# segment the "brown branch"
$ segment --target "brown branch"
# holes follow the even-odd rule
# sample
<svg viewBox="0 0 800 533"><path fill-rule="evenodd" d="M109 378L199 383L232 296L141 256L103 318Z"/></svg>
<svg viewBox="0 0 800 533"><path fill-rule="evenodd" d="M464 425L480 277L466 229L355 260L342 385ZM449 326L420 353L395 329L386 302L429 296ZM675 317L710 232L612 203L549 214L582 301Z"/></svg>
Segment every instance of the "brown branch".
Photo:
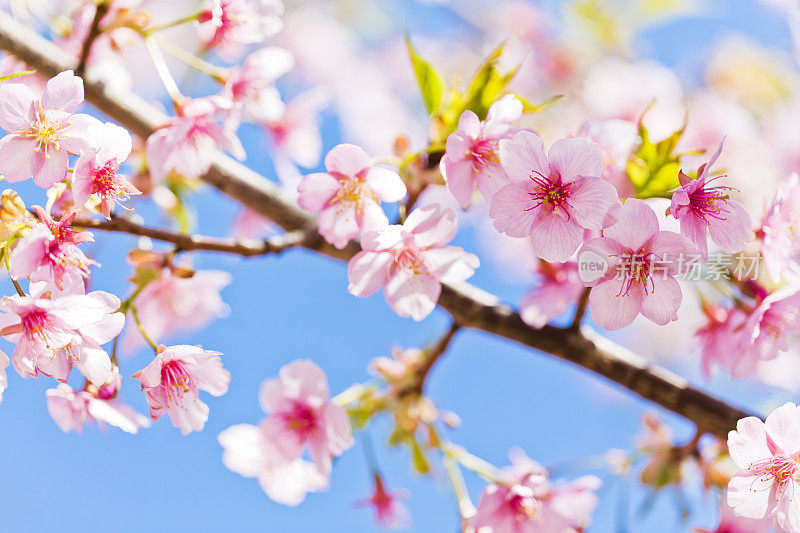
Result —
<svg viewBox="0 0 800 533"><path fill-rule="evenodd" d="M578 299L576 309L573 320L570 326L570 329L576 330L580 329L581 323L586 311L588 304L589 297L591 290L588 286L581 293Z"/></svg>
<svg viewBox="0 0 800 533"><path fill-rule="evenodd" d="M266 240L234 239L218 238L199 235L190 235L171 232L167 230L140 225L123 218L114 217L110 220L99 220L88 218L76 218L72 225L79 228L125 233L138 236L148 237L157 240L175 244L177 249L183 251L201 250L233 254L249 257L280 253L288 248L306 246L320 239L316 232L298 230L285 233Z"/></svg>
<svg viewBox="0 0 800 533"><path fill-rule="evenodd" d="M78 63L75 69L75 74L79 76L83 76L87 66L92 46L97 37L102 33L99 26L102 19L107 13L109 9L111 0L101 0L96 5L96 10L89 31L81 49Z"/></svg>
<svg viewBox="0 0 800 533"><path fill-rule="evenodd" d="M541 329L529 328L511 308L500 303L496 297L468 284L452 285L444 284L438 304L450 313L460 326L482 330L520 343L576 364L611 380L640 396L690 420L701 430L724 438L740 418L752 415L689 385L685 379L655 365L587 329L565 329L548 326ZM314 231L315 220L297 207L296 203L274 184L252 170L219 153L212 168L201 178L223 193L270 219L288 231L303 230ZM52 76L73 66L75 62L56 46L31 30L16 23L5 13L0 12L0 47L36 69L44 76ZM85 80L86 99L104 113L141 137L146 138L166 119L159 111L132 93L113 91L94 80ZM357 243L352 243L343 250L338 250L321 240L302 244L307 248L346 261L360 249Z"/></svg>

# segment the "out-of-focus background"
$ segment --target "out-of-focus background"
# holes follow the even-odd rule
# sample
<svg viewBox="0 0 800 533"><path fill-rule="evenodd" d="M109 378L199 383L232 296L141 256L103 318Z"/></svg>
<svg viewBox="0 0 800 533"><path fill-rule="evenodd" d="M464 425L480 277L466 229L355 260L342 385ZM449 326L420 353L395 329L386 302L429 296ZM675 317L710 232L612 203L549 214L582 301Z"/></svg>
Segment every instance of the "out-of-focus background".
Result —
<svg viewBox="0 0 800 533"><path fill-rule="evenodd" d="M273 40L295 52L302 76L288 77L281 89L291 92L305 86L324 86L328 105L322 115L323 152L341 140L363 144L375 157L388 153L394 135L407 134L418 147L425 141L425 122L401 36L408 33L420 51L452 80L467 80L491 46L508 39L508 63L524 62L512 89L537 102L561 91L569 96L533 121L548 139L575 133L586 116L618 115L625 102L657 100L655 129L683 121L684 103L690 104L689 131L698 148L714 147L725 133L729 142L723 161L757 218L775 183L800 162L800 105L792 99L799 80L787 18L780 6L750 0L533 2L460 0L433 2L352 0L337 2L288 2L284 31ZM231 313L200 331L169 339L220 351L232 377L230 391L220 398L204 397L212 411L204 431L184 437L166 419L132 437L117 430L64 434L48 416L44 393L52 381L24 381L12 371L0 410L0 471L3 482L1 531L179 531L372 532L378 529L369 510L356 508L353 503L368 496L372 487L361 440L335 463L329 493L311 494L298 509L270 501L256 483L224 468L216 434L234 423L256 423L262 416L257 400L259 384L292 359L309 357L325 369L334 393L368 378L368 362L395 347L424 346L448 328L447 316L438 310L421 324L397 317L379 295L363 300L348 295L345 264L294 249L278 257L249 260L196 253L194 266L229 271L235 281L222 292ZM428 391L438 406L459 414L462 425L447 436L496 466L506 465L508 450L516 445L564 479L594 472L605 480L591 532L684 531L717 525L718 503L712 495L700 495L700 483L688 471L684 492L669 488L657 493L637 482L638 471L622 477L609 474L601 458L609 449L634 449L645 412L657 412L680 440L692 437L691 426L581 369L486 334L463 331L433 372ZM763 412L796 396L799 375L790 361L778 361L747 381L703 377L691 342L693 305L685 304L681 322L664 329L638 322L612 337L730 401ZM409 489L410 531L437 533L459 530L457 510L444 471L422 478L412 473L408 451L383 445L391 427L381 418L369 428L379 466L389 487ZM456 244L481 256L482 266L470 281L516 305L533 280L523 253L498 242L479 209L464 216ZM137 241L129 237L96 233L92 251L102 267L93 272L92 287L124 295L128 291L126 253ZM208 189L191 196L200 234L227 235L241 212L231 201ZM273 178L277 172L260 130L247 125L240 130L251 167ZM131 375L150 362L150 353L144 349L121 357L125 399L143 413L147 406ZM157 210L143 202L135 208L151 225L164 222ZM42 191L26 185L17 187L29 204L44 200ZM476 502L485 482L467 473L467 484ZM293 170L281 177L291 182Z"/></svg>

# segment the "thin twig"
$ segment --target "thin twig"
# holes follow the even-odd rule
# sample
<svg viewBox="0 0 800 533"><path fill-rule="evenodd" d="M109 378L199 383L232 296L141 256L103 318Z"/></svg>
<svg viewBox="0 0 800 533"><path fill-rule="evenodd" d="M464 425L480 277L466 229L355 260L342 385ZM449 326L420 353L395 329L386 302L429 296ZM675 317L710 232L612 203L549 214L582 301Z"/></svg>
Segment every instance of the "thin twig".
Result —
<svg viewBox="0 0 800 533"><path fill-rule="evenodd" d="M578 300L574 317L570 327L570 329L575 330L580 330L581 323L586 311L591 290L591 288L587 287L583 291L580 295Z"/></svg>
<svg viewBox="0 0 800 533"><path fill-rule="evenodd" d="M100 23L102 19L107 13L109 9L111 0L103 0L97 3L95 13L89 31L81 49L78 63L75 69L75 74L83 78L87 65L91 49L96 39L102 32L100 29Z"/></svg>

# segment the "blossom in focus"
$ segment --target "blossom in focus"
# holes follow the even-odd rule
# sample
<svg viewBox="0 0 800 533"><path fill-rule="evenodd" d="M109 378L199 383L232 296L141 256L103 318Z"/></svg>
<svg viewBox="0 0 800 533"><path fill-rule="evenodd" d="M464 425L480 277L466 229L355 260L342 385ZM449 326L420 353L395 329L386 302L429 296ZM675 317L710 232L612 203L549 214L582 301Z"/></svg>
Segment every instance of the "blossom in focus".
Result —
<svg viewBox="0 0 800 533"><path fill-rule="evenodd" d="M468 519L469 525L476 528L489 527L493 533L570 533L588 526L599 499L596 492L600 487L601 480L594 476L585 476L569 482L551 482L546 469L520 452L512 454L512 466L502 471L503 483L492 483L482 493L475 515Z"/></svg>
<svg viewBox="0 0 800 533"><path fill-rule="evenodd" d="M659 325L664 325L677 319L677 311L682 299L682 293L675 276L688 266L695 251L694 245L683 236L673 232L659 230L658 220L653 209L641 200L630 197L616 214L617 222L603 231L603 236L585 243L578 255L579 261L594 260L606 262L607 268L602 276L588 283L592 288L589 299L592 309L592 318L597 325L604 323L606 330L618 329L631 323L639 313Z"/></svg>
<svg viewBox="0 0 800 533"><path fill-rule="evenodd" d="M92 240L92 233L74 230L71 226L76 214L75 210L69 210L57 222L39 206L34 207L42 223L38 224L16 243L11 254L9 274L16 279L28 277L33 281L46 281L53 292L59 294L83 294L85 290L85 281L89 276L90 265L97 264L85 256L78 245Z"/></svg>
<svg viewBox="0 0 800 533"><path fill-rule="evenodd" d="M279 32L283 25L280 17L283 13L283 5L281 0L211 0L211 8L201 14L198 20L198 33L203 46L208 49L214 49L226 59L233 60L238 56L245 45L260 43Z"/></svg>
<svg viewBox="0 0 800 533"><path fill-rule="evenodd" d="M154 342L159 342L176 333L196 330L205 326L215 319L227 315L228 307L221 298L220 291L232 281L228 272L213 270L197 270L189 278L176 275L171 269L165 269L153 280L148 282L135 299L136 309L143 328ZM131 329L131 341L126 340L126 345L130 348L139 331Z"/></svg>
<svg viewBox="0 0 800 533"><path fill-rule="evenodd" d="M189 178L197 178L208 170L218 149L230 152L236 158L242 160L246 155L238 138L227 124L219 124L217 117L228 118L233 106L230 100L222 97L209 97L205 98L186 99L178 106L178 116L172 118L168 125L157 130L147 138L146 147L148 167L152 181L161 181L172 171Z"/></svg>
<svg viewBox="0 0 800 533"><path fill-rule="evenodd" d="M137 195L142 193L124 177L118 173L120 165L128 158L132 149L132 139L127 130L111 123L105 123L102 127L97 145L86 149L76 161L72 179L73 200L76 206L82 206L88 201L91 195L96 195L99 199L103 216L110 218L114 204L123 202L131 195Z"/></svg>
<svg viewBox="0 0 800 533"><path fill-rule="evenodd" d="M285 113L285 108L279 92L274 85L275 81L290 70L293 66L293 58L290 52L282 48L276 47L266 47L252 53L245 58L240 67L233 67L228 73L222 95L230 99L234 104L234 114L241 114L243 110L256 122L277 120Z"/></svg>
<svg viewBox="0 0 800 533"><path fill-rule="evenodd" d="M380 202L395 202L402 199L406 192L405 184L395 171L373 166L368 155L363 149L351 144L340 144L331 149L325 159L326 173L316 173L306 176L298 187L298 204L304 209L320 212L319 221L319 232L328 242L341 249L351 240L366 232L379 230L388 225L388 219L380 206Z"/></svg>
<svg viewBox="0 0 800 533"><path fill-rule="evenodd" d="M298 360L283 366L278 377L265 382L261 387L260 400L262 409L269 414L262 427L266 437L276 446L276 451L285 463L291 463L302 456L306 445L318 471L327 476L331 470L333 458L340 455L353 444L352 430L346 410L330 401L327 379L323 371L313 362L306 360Z"/></svg>
<svg viewBox="0 0 800 533"><path fill-rule="evenodd" d="M8 182L16 182L32 178L38 186L47 189L67 176L69 154L79 154L90 145L95 130L100 124L98 120L88 115L72 113L83 101L83 81L70 71L65 71L50 79L39 99L30 88L20 83L5 83L0 86L0 126L10 134L0 140L0 172Z"/></svg>
<svg viewBox="0 0 800 533"><path fill-rule="evenodd" d="M59 381L66 382L72 366L77 366L84 376L98 386L108 382L112 372L109 356L99 346L118 334L124 321L122 314L115 311L119 308L119 299L108 293L97 291L88 294L65 296L54 300L38 297L42 295L5 297L0 303L0 336L17 345L12 355L13 366L22 377L35 377L39 373L53 377Z"/></svg>
<svg viewBox="0 0 800 533"><path fill-rule="evenodd" d="M94 395L87 391L74 391L69 385L61 383L54 389L48 389L46 393L48 410L52 418L64 432L76 431L81 433L84 425L91 423L108 424L119 428L128 433L134 434L138 432L139 428L149 427L150 421L144 416L117 400L103 399Z"/></svg>
<svg viewBox="0 0 800 533"><path fill-rule="evenodd" d="M539 284L525 295L520 304L520 316L530 327L541 328L549 322L563 313L569 305L575 303L583 290L584 286L578 275L578 266L576 262L558 263L549 263L542 261L538 270Z"/></svg>
<svg viewBox="0 0 800 533"><path fill-rule="evenodd" d="M327 490L329 483L328 474L321 473L312 462L299 458L286 462L275 443L268 434L263 420L259 426L248 424L238 424L230 427L218 435L218 441L224 449L223 462L228 469L244 477L257 478L260 486L270 498L279 503L292 506L299 505L304 500L307 493Z"/></svg>
<svg viewBox="0 0 800 533"><path fill-rule="evenodd" d="M457 230L456 214L451 209L442 209L437 203L414 209L402 225L391 225L378 232L370 232L361 237L362 250L351 259L348 265L349 293L359 297L367 297L383 287L388 304L401 316L421 320L433 311L441 291L441 283L457 283L470 278L480 263L478 257L459 248L445 244L455 237Z"/></svg>
<svg viewBox="0 0 800 533"><path fill-rule="evenodd" d="M174 426L179 428L184 435L202 430L208 418L209 410L208 406L199 400L198 392L203 389L214 396L220 396L227 392L230 380L230 373L223 367L219 352L209 351L196 346L178 345L167 347L160 345L153 361L144 369L133 375L140 380L141 386L146 394L151 420L156 421L166 413L172 421Z"/></svg>
<svg viewBox="0 0 800 533"><path fill-rule="evenodd" d="M729 433L728 447L731 458L741 470L728 482L727 503L738 517L773 520L785 531L795 533L800 531L800 501L796 498L800 487L800 472L798 468L800 453L800 410L792 403L786 403L769 414L765 422L756 417L747 417L738 421L736 430Z"/></svg>
<svg viewBox="0 0 800 533"><path fill-rule="evenodd" d="M711 184L725 175L708 178L709 171L722 151L723 141L708 163L702 165L698 170L696 179L692 179L681 171L679 175L681 186L672 195L670 213L681 223L681 233L690 239L697 247L702 259L706 260L708 252L707 232L711 234L711 239L725 251L731 253L739 252L752 237L752 225L749 214L741 204L730 199L731 187Z"/></svg>
<svg viewBox="0 0 800 533"><path fill-rule="evenodd" d="M503 187L492 197L489 214L496 229L512 237L522 238L530 236L534 254L547 262L565 262L577 250L583 240L584 230L599 230L613 223L612 211L619 205L617 192L612 184L600 178L604 166L601 148L597 144L580 137L557 140L546 154L542 138L533 132L521 131L511 139L500 141L500 161L511 183Z"/></svg>
<svg viewBox="0 0 800 533"><path fill-rule="evenodd" d="M477 115L469 110L464 111L460 117L457 130L448 136L443 157L440 164L440 170L448 188L463 209L469 208L476 185L488 202L496 191L508 182L499 160L498 145L500 140L511 135L510 125L522 116L522 102L512 94L503 97L491 105L485 121L481 122Z"/></svg>
<svg viewBox="0 0 800 533"><path fill-rule="evenodd" d="M390 492L386 488L380 474L376 473L373 475L374 483L374 487L372 495L368 498L357 502L357 507L365 507L369 506L374 509L376 522L382 527L392 529L405 527L409 522L410 518L408 510L399 500L406 497L405 491L396 491Z"/></svg>

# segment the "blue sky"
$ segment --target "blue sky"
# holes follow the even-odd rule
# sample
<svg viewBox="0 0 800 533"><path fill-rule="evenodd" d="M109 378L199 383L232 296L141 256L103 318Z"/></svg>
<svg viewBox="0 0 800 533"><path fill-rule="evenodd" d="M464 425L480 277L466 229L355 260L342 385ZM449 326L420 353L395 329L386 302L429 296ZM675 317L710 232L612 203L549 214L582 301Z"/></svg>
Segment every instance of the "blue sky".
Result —
<svg viewBox="0 0 800 533"><path fill-rule="evenodd" d="M292 250L280 256L245 260L199 253L196 266L230 271L236 281L222 293L231 308L230 316L197 333L173 339L220 351L232 377L230 392L220 398L205 397L212 409L205 431L185 437L165 419L134 437L115 430L105 434L92 427L82 434L63 434L47 415L44 390L53 385L52 380L23 380L9 371L9 387L0 406L0 471L3 482L1 531L183 531L376 532L370 512L354 508L353 503L369 494L370 480L360 442L336 463L328 493L310 495L298 509L270 502L254 480L242 478L224 469L216 436L229 425L261 419L257 398L259 384L293 358L311 358L327 371L332 391L338 392L354 382L367 380L367 362L396 346L420 346L436 338L448 325L447 316L438 310L421 324L397 317L379 296L358 300L347 293L345 264L304 251ZM461 332L430 378L429 392L439 406L459 414L463 425L447 437L497 465L505 465L508 448L518 446L542 463L567 465L613 448L629 448L640 427L641 415L652 407L584 371L550 357L477 332ZM755 1L710 1L704 15L681 19L647 30L640 43L652 55L691 74L694 58L716 40L732 32L743 32L769 45L788 47L791 39L781 17ZM694 509L687 525L680 522L673 494L663 493L647 516L638 513L646 493L630 480L608 480L591 531L688 531L690 526L712 525L717 510L713 499L690 498ZM382 419L370 428L380 466L390 486L409 488L414 531L436 533L458 530L456 508L443 471L422 479L411 472L408 452L382 445L390 426ZM125 254L135 243L133 238L97 234L100 268L94 271L94 287L123 295L127 292ZM224 234L236 212L235 204L208 189L195 197L203 234ZM122 362L126 400L145 413L145 401L130 376L150 362L149 352ZM489 261L473 279L480 287L511 297L524 288L500 283ZM693 429L676 417L661 413L681 437L689 437ZM25 185L17 188L30 204L42 199L42 192ZM467 482L476 502L483 481L467 473ZM475 251L475 238L467 231L456 243ZM621 502L627 501L629 529L622 529ZM561 470L567 478L586 472L566 466ZM256 160L251 166L269 173L268 163ZM247 136L245 142L254 154L259 141ZM328 147L339 141L331 132L325 140ZM731 391L725 383L714 386L724 394ZM156 216L148 219L151 224L163 222Z"/></svg>

